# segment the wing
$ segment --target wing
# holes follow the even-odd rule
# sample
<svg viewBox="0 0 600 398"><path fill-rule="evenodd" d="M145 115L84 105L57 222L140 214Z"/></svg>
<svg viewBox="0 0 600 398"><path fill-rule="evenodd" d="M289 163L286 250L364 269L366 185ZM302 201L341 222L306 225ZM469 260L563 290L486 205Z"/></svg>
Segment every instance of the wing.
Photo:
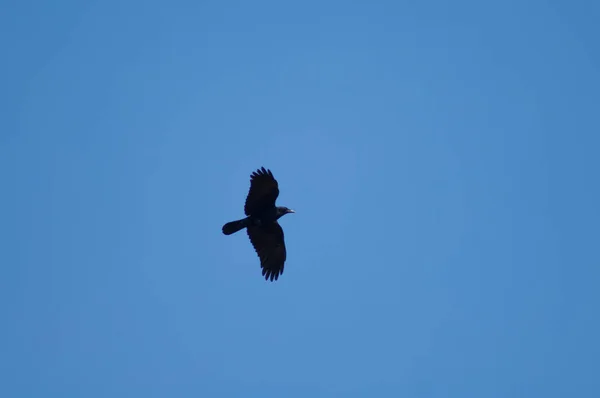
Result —
<svg viewBox="0 0 600 398"><path fill-rule="evenodd" d="M251 174L251 183L244 207L244 211L247 216L260 212L261 210L270 208L275 206L275 202L279 194L278 184L271 171L263 167Z"/></svg>
<svg viewBox="0 0 600 398"><path fill-rule="evenodd" d="M286 258L286 249L284 239L284 234L281 226L276 221L265 226L249 226L247 229L248 236L261 262L262 274L266 280L277 280L284 270L284 265Z"/></svg>

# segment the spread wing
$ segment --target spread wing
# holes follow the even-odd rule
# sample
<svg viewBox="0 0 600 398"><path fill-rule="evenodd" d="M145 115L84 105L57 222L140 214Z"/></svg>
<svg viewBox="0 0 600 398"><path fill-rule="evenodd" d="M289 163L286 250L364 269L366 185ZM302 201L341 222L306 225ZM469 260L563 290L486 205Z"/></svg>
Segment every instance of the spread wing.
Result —
<svg viewBox="0 0 600 398"><path fill-rule="evenodd" d="M261 262L262 274L266 280L277 280L279 276L283 273L286 256L286 249L284 239L284 234L281 226L276 222L261 226L249 226L247 229L248 236Z"/></svg>
<svg viewBox="0 0 600 398"><path fill-rule="evenodd" d="M251 174L251 183L244 207L244 211L247 216L261 212L261 210L270 208L275 206L275 202L279 194L278 184L271 171L263 167Z"/></svg>

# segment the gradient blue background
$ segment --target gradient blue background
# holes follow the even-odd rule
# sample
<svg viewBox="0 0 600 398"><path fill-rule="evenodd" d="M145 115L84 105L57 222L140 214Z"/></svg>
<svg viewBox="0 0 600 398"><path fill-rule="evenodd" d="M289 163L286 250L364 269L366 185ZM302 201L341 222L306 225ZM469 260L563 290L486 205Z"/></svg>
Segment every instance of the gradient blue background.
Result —
<svg viewBox="0 0 600 398"><path fill-rule="evenodd" d="M0 397L351 397L596 398L600 396L599 243L600 3L557 1L288 2L274 1L4 1L1 13L0 194ZM298 210L282 219L288 246L286 271L277 283L265 282L245 232L229 237L221 235L222 223L242 216L251 171L263 165L272 169L281 184L279 203Z"/></svg>

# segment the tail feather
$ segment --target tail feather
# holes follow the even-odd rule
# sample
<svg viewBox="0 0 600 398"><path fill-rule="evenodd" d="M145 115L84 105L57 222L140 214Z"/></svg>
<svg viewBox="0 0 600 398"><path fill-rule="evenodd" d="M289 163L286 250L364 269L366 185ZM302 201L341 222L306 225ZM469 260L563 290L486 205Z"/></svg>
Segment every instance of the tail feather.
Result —
<svg viewBox="0 0 600 398"><path fill-rule="evenodd" d="M241 230L247 226L247 218L243 219L229 222L223 225L222 230L223 234L228 235L230 235Z"/></svg>

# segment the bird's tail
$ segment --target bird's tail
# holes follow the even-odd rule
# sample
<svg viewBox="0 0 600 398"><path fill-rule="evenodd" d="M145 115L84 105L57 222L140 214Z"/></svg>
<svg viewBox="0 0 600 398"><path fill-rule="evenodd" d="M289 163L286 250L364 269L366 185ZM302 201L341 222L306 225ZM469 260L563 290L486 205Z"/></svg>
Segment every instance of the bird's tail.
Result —
<svg viewBox="0 0 600 398"><path fill-rule="evenodd" d="M228 235L230 235L246 227L247 226L248 218L238 220L229 222L223 225L222 230L223 234Z"/></svg>

